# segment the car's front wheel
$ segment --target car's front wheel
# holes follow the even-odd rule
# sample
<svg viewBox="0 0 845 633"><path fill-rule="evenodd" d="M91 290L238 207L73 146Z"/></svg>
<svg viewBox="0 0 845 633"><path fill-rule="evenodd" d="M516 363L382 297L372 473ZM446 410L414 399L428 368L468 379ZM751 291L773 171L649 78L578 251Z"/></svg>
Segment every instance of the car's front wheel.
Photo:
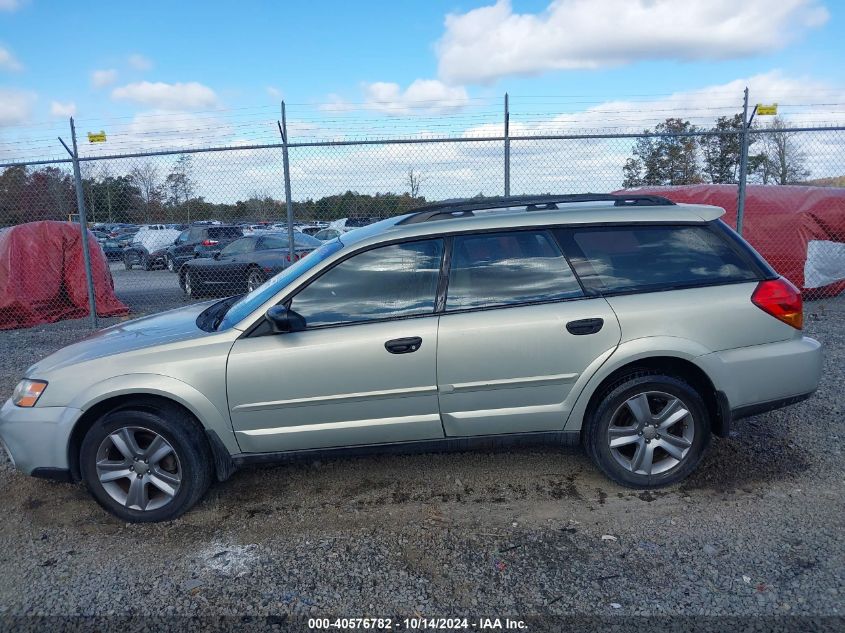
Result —
<svg viewBox="0 0 845 633"><path fill-rule="evenodd" d="M201 287L196 278L196 274L187 267L181 274L181 285L185 295L189 298L195 298L201 295Z"/></svg>
<svg viewBox="0 0 845 633"><path fill-rule="evenodd" d="M212 478L211 457L202 433L188 414L175 408L155 411L128 408L110 412L95 423L85 436L80 450L80 469L83 480L91 493L101 506L124 521L149 522L175 519L194 505L209 487Z"/></svg>
<svg viewBox="0 0 845 633"><path fill-rule="evenodd" d="M697 466L710 440L710 422L706 407L700 394L691 386L679 378L657 373L640 373L625 377L606 391L586 422L584 441L588 452L595 463L608 477L625 486L641 488L654 488L673 484L687 477Z"/></svg>
<svg viewBox="0 0 845 633"><path fill-rule="evenodd" d="M132 270L133 266L132 256L130 254L126 253L123 255L124 265L126 270Z"/></svg>
<svg viewBox="0 0 845 633"><path fill-rule="evenodd" d="M166 264L169 271L175 273L177 269L177 266L175 261L172 256L168 255L167 258Z"/></svg>

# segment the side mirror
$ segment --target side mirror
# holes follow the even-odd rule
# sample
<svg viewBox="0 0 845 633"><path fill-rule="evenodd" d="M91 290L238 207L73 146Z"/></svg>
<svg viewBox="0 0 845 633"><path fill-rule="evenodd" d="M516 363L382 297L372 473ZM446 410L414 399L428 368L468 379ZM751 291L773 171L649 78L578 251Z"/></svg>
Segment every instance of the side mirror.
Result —
<svg viewBox="0 0 845 633"><path fill-rule="evenodd" d="M174 245L178 245L179 243L179 239L177 238L173 243Z"/></svg>
<svg viewBox="0 0 845 633"><path fill-rule="evenodd" d="M284 305L277 305L268 309L265 316L271 325L274 332L279 333L286 333L306 330L306 321L301 315L292 310L288 310Z"/></svg>

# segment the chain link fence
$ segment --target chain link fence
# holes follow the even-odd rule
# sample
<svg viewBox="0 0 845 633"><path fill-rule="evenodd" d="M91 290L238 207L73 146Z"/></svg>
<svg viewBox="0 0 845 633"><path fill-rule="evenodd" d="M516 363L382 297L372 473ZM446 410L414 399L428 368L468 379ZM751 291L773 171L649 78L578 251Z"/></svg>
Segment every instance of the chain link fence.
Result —
<svg viewBox="0 0 845 633"><path fill-rule="evenodd" d="M330 239L350 229L411 210L431 201L479 196L616 191L627 187L658 191L676 200L717 204L728 209L727 221L736 227L741 155L747 138L747 185L742 232L776 268L811 295L840 290L845 276L845 126L801 127L780 123L763 129L686 129L677 127L619 134L525 132L510 124L520 135L493 134L490 124L471 135L440 137L427 133L414 138L292 142L287 147L294 248L289 237L284 142L167 150L151 142L151 150L115 155L89 145L78 157L79 178L75 178L73 150L69 159L0 164L0 330L89 315L86 269L78 254L81 249L80 212L86 213L91 284L99 316L146 314L203 300L248 291Z"/></svg>

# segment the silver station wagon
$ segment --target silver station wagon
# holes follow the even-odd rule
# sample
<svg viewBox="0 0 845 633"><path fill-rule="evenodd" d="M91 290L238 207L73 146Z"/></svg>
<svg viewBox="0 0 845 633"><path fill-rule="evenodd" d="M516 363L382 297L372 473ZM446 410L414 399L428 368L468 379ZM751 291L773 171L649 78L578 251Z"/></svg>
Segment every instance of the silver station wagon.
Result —
<svg viewBox="0 0 845 633"><path fill-rule="evenodd" d="M0 413L0 438L17 468L33 476L83 482L102 506L127 522L174 519L198 501L213 481L226 479L240 466L308 456L380 451L490 448L529 442L582 443L600 471L622 485L645 488L675 484L695 470L712 436L726 436L734 419L801 401L817 389L822 361L819 342L803 336L801 294L719 219L725 211L711 206L678 205L658 196L587 194L462 200L433 205L338 236L248 294L190 306L119 324L63 349L31 367Z"/></svg>

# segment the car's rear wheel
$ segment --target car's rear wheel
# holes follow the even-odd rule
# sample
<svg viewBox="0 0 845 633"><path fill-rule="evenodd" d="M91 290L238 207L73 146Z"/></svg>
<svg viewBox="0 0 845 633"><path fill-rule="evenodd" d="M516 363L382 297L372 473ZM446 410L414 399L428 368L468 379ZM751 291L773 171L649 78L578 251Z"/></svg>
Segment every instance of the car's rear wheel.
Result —
<svg viewBox="0 0 845 633"><path fill-rule="evenodd" d="M687 477L697 466L710 440L710 422L706 407L700 394L690 385L676 377L655 373L647 374L639 373L624 378L608 389L588 418L584 436L587 450L596 465L609 477L622 485L640 488L650 488L671 485Z"/></svg>
<svg viewBox="0 0 845 633"><path fill-rule="evenodd" d="M251 292L257 288L264 283L265 277L261 270L257 268L252 268L249 272L247 279L247 291Z"/></svg>
<svg viewBox="0 0 845 633"><path fill-rule="evenodd" d="M151 261L148 255L145 253L141 255L140 264L141 268L146 271L151 271L152 267Z"/></svg>
<svg viewBox="0 0 845 633"><path fill-rule="evenodd" d="M168 254L166 263L168 271L175 273L177 270L176 261L175 263L174 259L169 255Z"/></svg>
<svg viewBox="0 0 845 633"><path fill-rule="evenodd" d="M80 453L80 468L83 480L91 493L101 506L122 520L133 522L149 522L175 519L194 505L206 491L212 480L211 458L206 441L193 419L187 413L175 408L154 411L128 408L108 413L94 424L84 438Z"/></svg>

